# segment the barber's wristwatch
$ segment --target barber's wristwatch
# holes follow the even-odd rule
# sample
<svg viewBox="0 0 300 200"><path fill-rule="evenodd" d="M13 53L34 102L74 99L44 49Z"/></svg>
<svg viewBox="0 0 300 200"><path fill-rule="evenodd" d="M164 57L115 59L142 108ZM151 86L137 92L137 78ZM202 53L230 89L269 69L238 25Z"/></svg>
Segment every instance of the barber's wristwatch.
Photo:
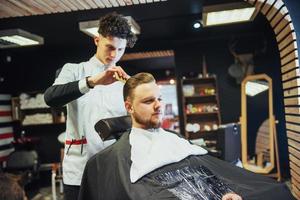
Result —
<svg viewBox="0 0 300 200"><path fill-rule="evenodd" d="M95 86L91 86L88 81L88 78L91 76L88 76L84 79L86 79L86 86L87 84L88 88L93 89L94 87Z"/></svg>

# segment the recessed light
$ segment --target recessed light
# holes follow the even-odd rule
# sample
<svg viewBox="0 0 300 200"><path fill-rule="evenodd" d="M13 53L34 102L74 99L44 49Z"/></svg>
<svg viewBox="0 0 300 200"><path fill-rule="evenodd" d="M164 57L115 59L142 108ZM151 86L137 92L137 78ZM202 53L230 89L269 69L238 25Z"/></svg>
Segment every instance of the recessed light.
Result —
<svg viewBox="0 0 300 200"><path fill-rule="evenodd" d="M196 30L197 29L201 27L201 23L198 21L194 23L193 26Z"/></svg>
<svg viewBox="0 0 300 200"><path fill-rule="evenodd" d="M21 29L9 29L5 30L1 30L0 33L0 48L12 48L16 47L27 46L40 45L44 43L44 39L43 38L39 36L28 32Z"/></svg>
<svg viewBox="0 0 300 200"><path fill-rule="evenodd" d="M203 9L203 25L206 26L210 26L228 24L244 22L253 20L257 14L257 10L252 6L251 5L244 2L236 2L238 3L222 4L210 6L205 6Z"/></svg>

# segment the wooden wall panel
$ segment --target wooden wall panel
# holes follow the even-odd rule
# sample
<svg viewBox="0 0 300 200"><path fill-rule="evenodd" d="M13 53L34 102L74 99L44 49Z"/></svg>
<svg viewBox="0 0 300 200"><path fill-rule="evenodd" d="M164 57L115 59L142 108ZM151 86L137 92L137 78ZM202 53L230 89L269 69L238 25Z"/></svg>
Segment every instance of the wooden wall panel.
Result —
<svg viewBox="0 0 300 200"><path fill-rule="evenodd" d="M28 12L33 15L42 13L41 10L34 8L36 7L31 7L31 6L26 4L26 2L24 2L17 0L7 0L10 2L20 8Z"/></svg>
<svg viewBox="0 0 300 200"><path fill-rule="evenodd" d="M284 73L293 69L298 68L299 68L299 61L300 60L296 59L290 62L285 65L284 64L281 68L281 72Z"/></svg>
<svg viewBox="0 0 300 200"><path fill-rule="evenodd" d="M271 9L267 14L266 16L269 21L271 21L274 16L283 5L284 5L282 1L276 1L274 5L273 5Z"/></svg>
<svg viewBox="0 0 300 200"><path fill-rule="evenodd" d="M293 131L298 132L300 133L300 124L294 124L286 123L286 128ZM299 112L299 109L295 111L293 110L289 113L295 114L291 112ZM289 111L286 110L287 114ZM300 143L299 144L300 146Z"/></svg>
<svg viewBox="0 0 300 200"><path fill-rule="evenodd" d="M285 27L290 23L291 23L291 20L290 15L289 17L288 15L284 17L280 22L281 23L279 23L274 27L274 31L275 35L278 35L284 28Z"/></svg>
<svg viewBox="0 0 300 200"><path fill-rule="evenodd" d="M62 4L63 3L73 11L77 11L78 10L76 6L72 4L73 3L68 0L61 0Z"/></svg>
<svg viewBox="0 0 300 200"><path fill-rule="evenodd" d="M102 2L105 6L106 8L110 8L114 6L109 2L111 1L108 0L102 0Z"/></svg>
<svg viewBox="0 0 300 200"><path fill-rule="evenodd" d="M300 97L296 97L292 98L285 98L284 100L284 104L287 106L291 106L291 105L295 106L300 104Z"/></svg>
<svg viewBox="0 0 300 200"><path fill-rule="evenodd" d="M293 51L297 52L297 43L295 42L293 42L291 43L284 48L280 51L280 55L281 59L283 58Z"/></svg>
<svg viewBox="0 0 300 200"><path fill-rule="evenodd" d="M42 0L33 0L36 1L41 7L46 8L44 9L48 11L48 13L56 13L55 9L54 11L52 7L48 5L48 3Z"/></svg>
<svg viewBox="0 0 300 200"><path fill-rule="evenodd" d="M292 51L292 52L282 58L281 61L282 65L288 64L289 63L294 60L298 59L298 51Z"/></svg>
<svg viewBox="0 0 300 200"><path fill-rule="evenodd" d="M28 5L32 5L40 9L44 14L48 14L52 12L48 7L43 5L40 0L30 0L30 4ZM24 3L25 3L24 0L21 1Z"/></svg>
<svg viewBox="0 0 300 200"><path fill-rule="evenodd" d="M300 143L295 141L291 139L288 139L289 146L294 147L292 148L298 149L300 144ZM294 158L294 156L290 153L291 158L293 158L292 161L298 165L300 166L300 161L299 160Z"/></svg>
<svg viewBox="0 0 300 200"><path fill-rule="evenodd" d="M278 43L284 39L288 34L294 30L294 27L292 23L288 23L288 25L284 27L284 29L280 31L278 35L276 35L276 39ZM283 18L283 19L280 23L283 21L285 21L285 18Z"/></svg>
<svg viewBox="0 0 300 200"><path fill-rule="evenodd" d="M286 73L282 75L282 81L284 81L295 78L300 76L300 72L299 68L296 68L296 69Z"/></svg>
<svg viewBox="0 0 300 200"><path fill-rule="evenodd" d="M262 7L260 11L262 13L265 15L268 13L273 6L273 5L275 2L275 0L269 0L265 1L265 3Z"/></svg>
<svg viewBox="0 0 300 200"><path fill-rule="evenodd" d="M297 182L295 178L292 178L292 189L294 196L298 199L300 199L300 188L299 190L300 187L300 183L298 181Z"/></svg>
<svg viewBox="0 0 300 200"><path fill-rule="evenodd" d="M295 87L300 86L299 82L300 84L300 79L298 78L296 79L290 80L283 83L283 89L286 89Z"/></svg>
<svg viewBox="0 0 300 200"><path fill-rule="evenodd" d="M300 88L299 87L297 88L289 89L284 91L284 96L287 97L294 96L298 96L300 93Z"/></svg>
<svg viewBox="0 0 300 200"><path fill-rule="evenodd" d="M127 4L122 0L117 0L120 6L125 6ZM140 2L139 1L139 3L140 3Z"/></svg>
<svg viewBox="0 0 300 200"><path fill-rule="evenodd" d="M297 189L293 183L292 186L292 191L294 195L297 199L300 199L300 190L298 188Z"/></svg>
<svg viewBox="0 0 300 200"><path fill-rule="evenodd" d="M261 1L263 0L257 0L255 3L255 8L260 11L265 2L265 0Z"/></svg>
<svg viewBox="0 0 300 200"><path fill-rule="evenodd" d="M25 16L46 14L55 13L72 12L70 11L85 10L103 8L107 8L123 6L130 6L136 4L154 3L158 3L162 1L167 1L165 0L146 0L148 1L142 0L46 0L0 0L0 18L16 17Z"/></svg>
<svg viewBox="0 0 300 200"><path fill-rule="evenodd" d="M294 148L292 147L287 148L289 149L289 151L291 154L292 155L297 158L300 159L300 152L298 151ZM299 171L296 172L300 173L300 169ZM300 167L299 165L298 167Z"/></svg>
<svg viewBox="0 0 300 200"><path fill-rule="evenodd" d="M101 8L105 8L105 6L102 2L101 0L93 0L98 7Z"/></svg>
<svg viewBox="0 0 300 200"><path fill-rule="evenodd" d="M289 122L295 123L299 123L300 119L300 115L288 115L288 113L285 117L286 121ZM286 132L289 133L289 131Z"/></svg>
<svg viewBox="0 0 300 200"><path fill-rule="evenodd" d="M279 51L282 51L287 46L294 41L296 41L296 34L293 32L291 32L285 39L279 42L278 47Z"/></svg>
<svg viewBox="0 0 300 200"><path fill-rule="evenodd" d="M31 14L28 11L24 10L21 9L15 6L15 5L8 1L2 1L1 4L1 12L3 12L9 15L10 13L11 15L11 16L15 17L20 15L20 14L24 16L27 16Z"/></svg>
<svg viewBox="0 0 300 200"><path fill-rule="evenodd" d="M290 161L291 161L298 166L300 166L300 159L297 158L291 154L288 156L290 157ZM295 176L298 176L296 177L298 181L299 179L300 181L300 175L296 173Z"/></svg>
<svg viewBox="0 0 300 200"><path fill-rule="evenodd" d="M119 5L118 1L116 0L110 0L111 3L113 7L118 7Z"/></svg>
<svg viewBox="0 0 300 200"><path fill-rule="evenodd" d="M99 8L98 7L93 0L86 0L86 3L93 9Z"/></svg>
<svg viewBox="0 0 300 200"><path fill-rule="evenodd" d="M285 14L289 13L288 12L287 8L286 7L282 7L280 10L280 12L278 12L272 20L271 19L270 25L274 28L277 24L278 23L284 18Z"/></svg>

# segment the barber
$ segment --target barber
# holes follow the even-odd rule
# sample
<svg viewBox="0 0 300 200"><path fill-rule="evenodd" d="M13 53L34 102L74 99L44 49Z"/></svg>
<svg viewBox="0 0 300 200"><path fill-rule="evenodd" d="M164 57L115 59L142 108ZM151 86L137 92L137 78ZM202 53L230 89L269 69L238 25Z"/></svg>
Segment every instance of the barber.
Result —
<svg viewBox="0 0 300 200"><path fill-rule="evenodd" d="M45 92L44 98L48 106L55 107L67 105L66 138L63 165L64 196L66 200L77 200L80 187L83 171L88 158L113 143L114 141L103 142L95 131L94 126L97 121L104 118L121 116L127 113L123 105L123 101L122 92L124 83L117 81L116 77L123 79L129 78L127 74L121 67L116 65L124 53L127 46L133 47L137 38L131 31L130 26L126 18L116 13L110 13L100 18L98 31L99 36L94 38L94 42L97 48L94 56L88 61L77 64L69 63L65 64L55 81Z"/></svg>

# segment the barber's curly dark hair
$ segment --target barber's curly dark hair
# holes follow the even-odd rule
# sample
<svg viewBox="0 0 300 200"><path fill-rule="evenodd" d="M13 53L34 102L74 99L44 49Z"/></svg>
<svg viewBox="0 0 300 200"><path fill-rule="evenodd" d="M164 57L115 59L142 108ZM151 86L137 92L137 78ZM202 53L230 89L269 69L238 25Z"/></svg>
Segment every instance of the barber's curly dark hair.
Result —
<svg viewBox="0 0 300 200"><path fill-rule="evenodd" d="M122 15L115 12L112 12L100 18L99 25L98 33L105 37L109 36L121 38L127 40L127 45L128 47L132 47L134 46L136 41L137 41L137 37L132 31L131 33L131 28L126 18Z"/></svg>

